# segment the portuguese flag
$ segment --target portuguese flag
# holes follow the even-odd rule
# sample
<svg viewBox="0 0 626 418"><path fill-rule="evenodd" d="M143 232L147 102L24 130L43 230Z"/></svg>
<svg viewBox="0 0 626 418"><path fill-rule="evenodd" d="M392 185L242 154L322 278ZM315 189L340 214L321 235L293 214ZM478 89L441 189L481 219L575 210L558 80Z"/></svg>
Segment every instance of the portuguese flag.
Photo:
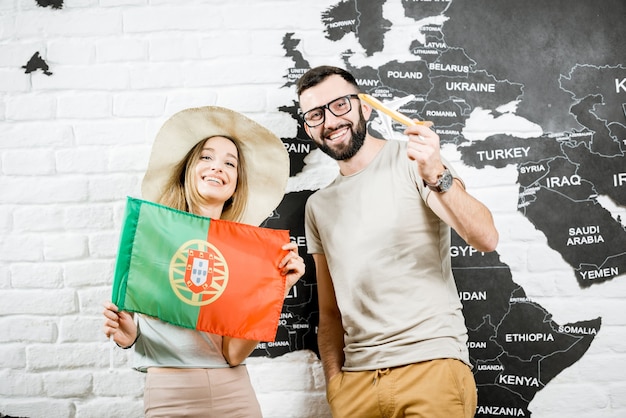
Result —
<svg viewBox="0 0 626 418"><path fill-rule="evenodd" d="M179 326L221 335L261 341L274 341L283 304L286 278L279 273L278 264L288 252L280 248L289 241L289 231L261 228L239 223L202 217L146 201L128 197L115 268L112 301L121 310L145 314Z"/></svg>

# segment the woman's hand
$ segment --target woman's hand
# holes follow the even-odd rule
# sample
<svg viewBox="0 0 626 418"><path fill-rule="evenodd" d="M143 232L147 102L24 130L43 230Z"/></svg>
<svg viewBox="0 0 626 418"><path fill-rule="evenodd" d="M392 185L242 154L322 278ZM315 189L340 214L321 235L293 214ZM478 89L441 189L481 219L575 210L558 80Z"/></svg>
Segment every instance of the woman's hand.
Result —
<svg viewBox="0 0 626 418"><path fill-rule="evenodd" d="M109 338L113 335L113 339L120 347L129 347L136 341L138 329L133 319L132 314L124 311L119 311L117 306L110 302L104 303L104 309L103 313L105 317L103 329L105 335Z"/></svg>
<svg viewBox="0 0 626 418"><path fill-rule="evenodd" d="M291 242L282 246L282 249L290 252L281 260L278 267L281 269L281 274L286 276L286 285L285 296L286 298L290 290L305 272L305 264L303 258L298 255L296 243Z"/></svg>

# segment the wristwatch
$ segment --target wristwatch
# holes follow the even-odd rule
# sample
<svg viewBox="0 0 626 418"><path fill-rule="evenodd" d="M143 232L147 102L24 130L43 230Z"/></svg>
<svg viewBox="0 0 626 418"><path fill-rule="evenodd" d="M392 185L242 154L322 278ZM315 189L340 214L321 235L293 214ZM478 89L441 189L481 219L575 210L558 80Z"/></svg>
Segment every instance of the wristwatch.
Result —
<svg viewBox="0 0 626 418"><path fill-rule="evenodd" d="M444 171L439 175L436 183L432 184L428 183L424 180L424 185L430 189L436 192L441 193L448 191L452 186L453 178L449 170L444 166Z"/></svg>

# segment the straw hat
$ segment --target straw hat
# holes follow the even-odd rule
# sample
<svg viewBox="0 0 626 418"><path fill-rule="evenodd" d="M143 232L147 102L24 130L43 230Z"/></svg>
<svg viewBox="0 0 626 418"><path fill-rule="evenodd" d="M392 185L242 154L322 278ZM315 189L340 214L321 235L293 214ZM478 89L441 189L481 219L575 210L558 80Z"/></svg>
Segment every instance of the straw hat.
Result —
<svg viewBox="0 0 626 418"><path fill-rule="evenodd" d="M245 159L249 192L245 211L240 222L257 226L267 218L282 200L289 175L289 156L280 139L266 128L245 116L229 109L213 106L186 109L175 114L163 124L154 142L147 170L142 183L142 195L145 200L158 201L175 167L199 141L212 136L228 136L239 140Z"/></svg>

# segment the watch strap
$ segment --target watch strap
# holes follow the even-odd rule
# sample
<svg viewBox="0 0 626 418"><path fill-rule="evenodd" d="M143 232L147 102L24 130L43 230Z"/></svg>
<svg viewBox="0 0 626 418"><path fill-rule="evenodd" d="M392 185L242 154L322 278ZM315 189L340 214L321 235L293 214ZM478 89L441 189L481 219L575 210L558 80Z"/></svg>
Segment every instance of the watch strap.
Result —
<svg viewBox="0 0 626 418"><path fill-rule="evenodd" d="M437 182L433 184L426 182L426 180L423 180L425 187L426 185L429 189L438 193L442 193L447 191L451 188L452 184L453 178L448 168L444 166L444 170L438 177Z"/></svg>

